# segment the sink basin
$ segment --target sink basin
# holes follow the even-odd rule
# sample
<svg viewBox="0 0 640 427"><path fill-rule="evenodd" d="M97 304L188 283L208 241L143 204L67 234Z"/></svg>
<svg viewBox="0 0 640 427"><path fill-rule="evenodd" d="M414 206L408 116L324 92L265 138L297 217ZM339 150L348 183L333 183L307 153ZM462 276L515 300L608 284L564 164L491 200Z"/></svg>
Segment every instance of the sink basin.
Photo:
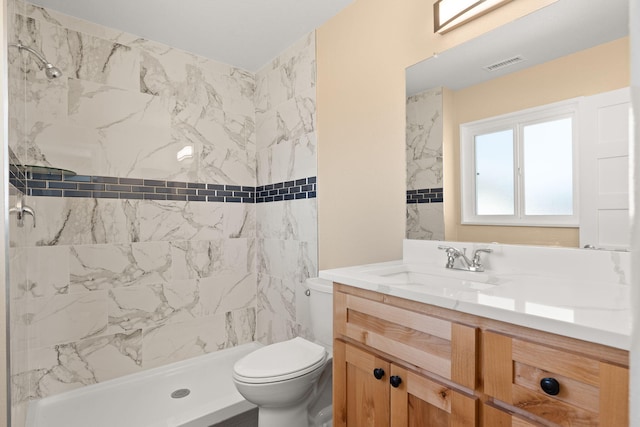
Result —
<svg viewBox="0 0 640 427"><path fill-rule="evenodd" d="M498 307L512 311L516 309L515 301L519 300L526 311L532 311L544 309L547 317L552 317L549 310L562 314L558 308L572 310L588 307L599 307L611 314L614 307L625 306L624 297L628 298L628 287L623 285L610 285L604 288L601 283L580 282L581 296L576 298L575 287L565 280L552 279L539 276L516 274L497 275L484 272L474 272L414 264L397 264L384 266L370 267L361 272L364 276L368 276L371 282L417 293L439 296L470 298L480 304ZM613 300L611 307L601 305L603 301Z"/></svg>
<svg viewBox="0 0 640 427"><path fill-rule="evenodd" d="M426 274L414 272L402 272L398 273L392 273L382 277L398 279L408 284L429 285L437 284L441 276L436 276L439 278L434 281L434 276ZM497 285L494 284L465 280L461 280L460 283L461 287L470 289L481 290L491 289ZM455 281L459 279L451 279Z"/></svg>
<svg viewBox="0 0 640 427"><path fill-rule="evenodd" d="M405 264L400 265L374 268L363 272L365 274L375 276L380 283L398 286L415 286L432 287L462 290L485 290L493 288L498 284L492 283L488 274L481 272L472 272L442 268L438 269L431 268L419 265Z"/></svg>

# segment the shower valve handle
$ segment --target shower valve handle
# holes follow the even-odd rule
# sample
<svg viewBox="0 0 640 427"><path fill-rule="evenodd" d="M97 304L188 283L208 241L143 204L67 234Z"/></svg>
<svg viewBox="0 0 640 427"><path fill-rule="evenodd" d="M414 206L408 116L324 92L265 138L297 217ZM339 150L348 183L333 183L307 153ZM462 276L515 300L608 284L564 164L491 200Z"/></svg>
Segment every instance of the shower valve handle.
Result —
<svg viewBox="0 0 640 427"><path fill-rule="evenodd" d="M17 200L15 207L9 209L9 213L15 213L17 220L17 226L22 227L24 223L24 218L25 214L30 214L33 218L33 227L36 227L36 218L34 210L30 207L24 204L22 197Z"/></svg>
<svg viewBox="0 0 640 427"><path fill-rule="evenodd" d="M36 225L36 218L34 210L28 206L24 205L23 208L23 217L24 215L24 214L28 214L32 216L33 220L33 226L35 229Z"/></svg>

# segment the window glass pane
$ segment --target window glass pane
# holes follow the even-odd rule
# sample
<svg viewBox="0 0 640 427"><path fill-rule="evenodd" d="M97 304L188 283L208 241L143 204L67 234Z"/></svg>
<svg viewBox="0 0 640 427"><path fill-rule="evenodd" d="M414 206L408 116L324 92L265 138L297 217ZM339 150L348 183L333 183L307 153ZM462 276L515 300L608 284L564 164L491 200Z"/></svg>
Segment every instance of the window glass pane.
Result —
<svg viewBox="0 0 640 427"><path fill-rule="evenodd" d="M563 119L525 126L523 135L524 161L525 215L573 215L573 189L572 142L572 118Z"/></svg>
<svg viewBox="0 0 640 427"><path fill-rule="evenodd" d="M476 194L476 215L514 215L514 184L513 129L475 136Z"/></svg>

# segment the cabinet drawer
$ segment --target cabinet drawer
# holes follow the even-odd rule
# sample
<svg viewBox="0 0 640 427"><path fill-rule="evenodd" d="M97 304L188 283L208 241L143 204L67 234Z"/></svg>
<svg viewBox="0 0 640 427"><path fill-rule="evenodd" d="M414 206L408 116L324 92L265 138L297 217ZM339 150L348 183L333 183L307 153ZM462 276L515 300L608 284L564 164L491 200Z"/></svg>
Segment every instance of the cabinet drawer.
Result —
<svg viewBox="0 0 640 427"><path fill-rule="evenodd" d="M341 292L334 292L335 334L344 336L402 360L471 389L476 387L476 359L477 337L476 328L471 327L388 304Z"/></svg>
<svg viewBox="0 0 640 427"><path fill-rule="evenodd" d="M583 356L548 347L544 345L514 338L491 332L484 332L483 340L484 392L493 397L544 419L560 425L583 426L628 426L628 369ZM546 379L543 387L542 380Z"/></svg>

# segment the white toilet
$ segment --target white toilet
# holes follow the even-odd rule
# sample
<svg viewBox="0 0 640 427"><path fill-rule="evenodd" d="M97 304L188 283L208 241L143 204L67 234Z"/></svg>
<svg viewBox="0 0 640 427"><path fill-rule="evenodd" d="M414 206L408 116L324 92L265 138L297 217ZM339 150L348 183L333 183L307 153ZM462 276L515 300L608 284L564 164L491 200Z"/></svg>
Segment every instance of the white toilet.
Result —
<svg viewBox="0 0 640 427"><path fill-rule="evenodd" d="M311 328L317 342L311 342L300 337L263 347L249 354L235 363L233 371L233 379L237 389L244 398L258 406L259 427L330 427L332 415L331 406L332 366L332 283L318 278L307 279Z"/></svg>

